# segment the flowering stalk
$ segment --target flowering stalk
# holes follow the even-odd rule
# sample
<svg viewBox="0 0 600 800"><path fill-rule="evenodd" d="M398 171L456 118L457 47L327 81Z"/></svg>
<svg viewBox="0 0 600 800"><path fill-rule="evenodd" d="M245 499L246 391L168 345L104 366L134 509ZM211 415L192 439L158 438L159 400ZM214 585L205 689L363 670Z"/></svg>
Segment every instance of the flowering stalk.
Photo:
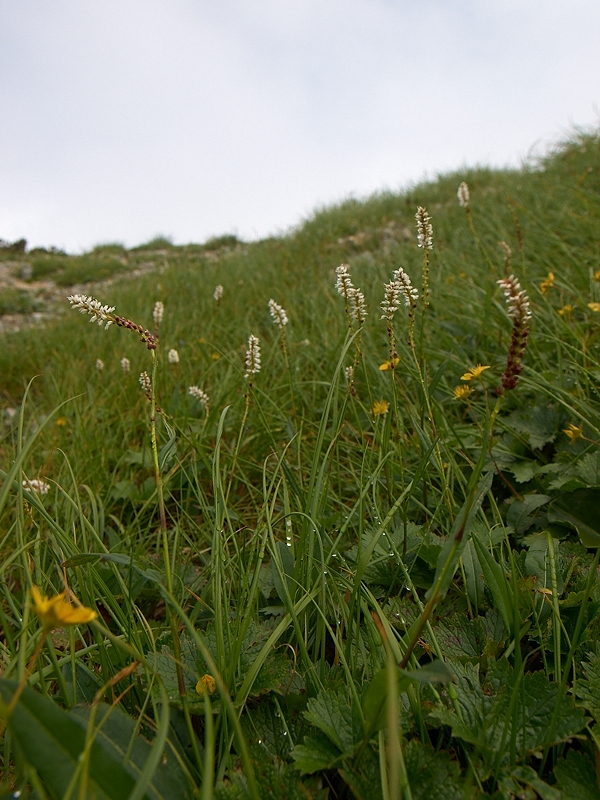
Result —
<svg viewBox="0 0 600 800"><path fill-rule="evenodd" d="M387 332L389 343L390 360L389 361L389 368L394 369L398 362L398 356L396 346L393 322L394 315L398 308L400 301L400 296L402 292L401 287L398 281L394 280L385 285L385 292L384 299L381 304L381 309L383 312L381 319L387 320Z"/></svg>
<svg viewBox="0 0 600 800"><path fill-rule="evenodd" d="M367 313L365 298L363 293L353 285L350 275L348 264L342 264L336 268L336 273L337 277L335 286L339 294L344 298L346 314L349 322L350 333L354 333L355 327L354 323L357 323L358 334L355 341L356 349L354 365L356 366L361 353L360 340L363 325L366 319Z"/></svg>
<svg viewBox="0 0 600 800"><path fill-rule="evenodd" d="M288 319L287 314L283 307L277 303L272 298L268 302L269 313L274 323L279 329L281 333L281 344L285 359L289 370L289 365L287 347L285 326L288 324Z"/></svg>
<svg viewBox="0 0 600 800"><path fill-rule="evenodd" d="M160 325L162 322L164 315L164 304L160 301L156 301L153 311L153 318L155 325L155 329L154 334L157 340L159 337Z"/></svg>
<svg viewBox="0 0 600 800"><path fill-rule="evenodd" d="M418 247L423 248L423 282L422 287L423 309L427 308L429 304L429 253L433 246L433 230L430 216L425 207L418 207L415 217L417 225L417 239Z"/></svg>
<svg viewBox="0 0 600 800"><path fill-rule="evenodd" d="M137 332L140 337L142 342L146 344L148 350L155 351L157 344L155 336L142 326L124 317L114 314L115 307L110 307L107 305L103 305L97 300L90 296L76 294L68 297L68 301L70 302L73 309L79 309L82 314L89 314L91 323L97 322L100 326L104 325L106 331L112 324Z"/></svg>
<svg viewBox="0 0 600 800"><path fill-rule="evenodd" d="M507 359L506 369L501 378L501 385L497 387L497 396L503 395L505 391L513 389L517 386L520 374L523 368L522 361L525 352L529 331L529 323L532 317L529 298L514 275L497 281L503 290L507 303L507 312L513 323L511 342Z"/></svg>

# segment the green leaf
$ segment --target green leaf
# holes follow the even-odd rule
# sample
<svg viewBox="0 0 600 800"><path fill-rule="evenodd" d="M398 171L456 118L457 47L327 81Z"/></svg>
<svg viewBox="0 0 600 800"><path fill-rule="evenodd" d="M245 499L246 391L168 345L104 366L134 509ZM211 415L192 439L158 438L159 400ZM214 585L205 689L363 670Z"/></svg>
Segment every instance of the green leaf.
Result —
<svg viewBox="0 0 600 800"><path fill-rule="evenodd" d="M575 468L576 473L584 483L591 487L600 485L600 450L592 453L587 454L577 461Z"/></svg>
<svg viewBox="0 0 600 800"><path fill-rule="evenodd" d="M331 690L322 690L316 697L309 699L307 709L304 713L305 718L328 737L342 753L351 752L355 746L363 739L364 729L359 716L353 712L351 697L348 689L343 688L338 692Z"/></svg>
<svg viewBox="0 0 600 800"><path fill-rule="evenodd" d="M456 536L462 531L462 537L454 555L451 564L439 589L442 595L445 595L451 583L462 553L468 542L473 522L493 482L494 472L489 470L480 480L475 492L475 497L469 496L465 501L456 518L451 531L446 540L438 557L435 576L431 587L435 586L439 577L446 567L446 562L455 544ZM432 588L425 596L429 598Z"/></svg>
<svg viewBox="0 0 600 800"><path fill-rule="evenodd" d="M79 763L79 758L85 745L89 708L74 707L70 712L66 712L49 699L26 686L10 718L9 729L24 761L35 769L48 789L59 797L64 795ZM152 746L138 735L134 721L118 708L101 704L98 709L96 723L102 726L91 747L89 763L89 791L103 800L126 800L130 797L151 753ZM165 751L162 762L156 770L144 797L150 800L172 799L190 797L188 784L174 756ZM18 685L14 682L0 679L0 695L4 703L9 703ZM130 757L126 760L125 755L133 742Z"/></svg>
<svg viewBox="0 0 600 800"><path fill-rule="evenodd" d="M517 534L525 533L530 527L538 521L540 515L534 513L539 508L549 502L553 498L542 494L529 494L523 496L523 500L515 500L510 506L507 515L507 523L514 529Z"/></svg>
<svg viewBox="0 0 600 800"><path fill-rule="evenodd" d="M383 800L383 794L381 784L381 770L378 757L372 747L368 746L363 751L359 759L354 759L351 763L345 762L339 770L339 774L350 788L354 797L358 800Z"/></svg>
<svg viewBox="0 0 600 800"><path fill-rule="evenodd" d="M576 689L576 695L581 701L580 705L584 705L587 711L593 715L596 721L600 721L600 654L590 654L587 661L583 662L583 667L585 678L577 681L575 685Z"/></svg>
<svg viewBox="0 0 600 800"><path fill-rule="evenodd" d="M533 789L542 800L563 800L560 792L555 788L540 779L536 772L530 766L519 766L514 769L511 774L513 778L520 782L525 784Z"/></svg>
<svg viewBox="0 0 600 800"><path fill-rule="evenodd" d="M582 753L570 750L567 755L566 759L560 759L556 765L554 771L561 794L562 800L600 800L600 793L596 771L592 760Z"/></svg>
<svg viewBox="0 0 600 800"><path fill-rule="evenodd" d="M531 448L540 449L546 444L554 440L559 431L561 423L560 415L551 407L537 406L527 411L516 411L505 420L507 427L528 437Z"/></svg>
<svg viewBox="0 0 600 800"><path fill-rule="evenodd" d="M176 444L176 429L165 419L164 415L160 415L168 436L168 440L159 452L158 456L160 473L163 473L169 466L176 456L177 451Z"/></svg>
<svg viewBox="0 0 600 800"><path fill-rule="evenodd" d="M462 554L462 561L465 577L467 593L476 613L484 599L484 586L482 570L473 542L469 540Z"/></svg>
<svg viewBox="0 0 600 800"><path fill-rule="evenodd" d="M341 754L338 748L332 743L328 737L317 732L315 735L308 735L304 737L304 744L297 745L292 752L292 756L295 762L297 769L303 774L310 774L330 767L340 760Z"/></svg>
<svg viewBox="0 0 600 800"><path fill-rule="evenodd" d="M404 758L408 780L411 790L413 800L430 800L435 797L441 800L461 800L465 795L465 790L459 781L460 771L458 764L450 759L449 755L443 752L435 752L431 746L412 740L404 747Z"/></svg>
<svg viewBox="0 0 600 800"><path fill-rule="evenodd" d="M503 567L497 563L484 545L483 545L476 536L473 540L483 572L486 584L491 592L494 602L500 613L507 631L512 629L514 621L514 616L513 599Z"/></svg>
<svg viewBox="0 0 600 800"><path fill-rule="evenodd" d="M543 672L525 674L518 683L514 671L505 660L492 662L485 684L485 691L480 682L478 666L453 664L457 677L456 692L461 709L462 719L451 709L437 709L431 712L432 716L451 726L453 735L478 746L490 764L500 750L504 747L504 756L508 758L508 749L513 733L517 751L533 752L543 746L558 698L559 688L556 683L549 683ZM560 704L560 712L553 743L563 741L579 732L587 722L582 712L575 708L572 697L564 697ZM515 713L512 717L509 712L511 701L515 702ZM515 690L518 694L516 699L512 697Z"/></svg>
<svg viewBox="0 0 600 800"><path fill-rule="evenodd" d="M567 522L575 527L584 546L592 548L600 546L600 488L587 488L564 494L551 503L548 510L548 521L553 522Z"/></svg>

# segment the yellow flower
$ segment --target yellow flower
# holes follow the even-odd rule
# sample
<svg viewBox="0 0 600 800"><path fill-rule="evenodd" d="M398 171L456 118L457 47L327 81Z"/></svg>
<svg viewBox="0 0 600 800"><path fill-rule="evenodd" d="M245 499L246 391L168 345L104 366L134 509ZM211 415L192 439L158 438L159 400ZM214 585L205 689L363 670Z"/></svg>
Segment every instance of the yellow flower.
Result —
<svg viewBox="0 0 600 800"><path fill-rule="evenodd" d="M56 420L55 424L59 427L66 427L67 425L67 421L65 417L60 417Z"/></svg>
<svg viewBox="0 0 600 800"><path fill-rule="evenodd" d="M379 400L374 403L372 410L373 415L377 416L385 414L389 411L389 402L383 400Z"/></svg>
<svg viewBox="0 0 600 800"><path fill-rule="evenodd" d="M470 369L468 372L461 376L461 380L466 381L479 378L484 371L490 368L490 366L483 366L479 364L474 368Z"/></svg>
<svg viewBox="0 0 600 800"><path fill-rule="evenodd" d="M568 428L563 430L570 440L571 444L573 444L582 436L583 432L583 425L577 426L572 423L570 423Z"/></svg>
<svg viewBox="0 0 600 800"><path fill-rule="evenodd" d="M392 370L398 365L400 360L399 357L395 357L393 360L391 359L385 362L379 366L379 370L383 371Z"/></svg>
<svg viewBox="0 0 600 800"><path fill-rule="evenodd" d="M454 397L458 400L462 400L466 401L472 393L473 389L469 386L464 386L460 385L455 387L454 392Z"/></svg>
<svg viewBox="0 0 600 800"><path fill-rule="evenodd" d="M574 308L572 304L567 304L557 311L560 316L563 316L571 314L574 309Z"/></svg>
<svg viewBox="0 0 600 800"><path fill-rule="evenodd" d="M216 682L214 678L209 674L204 674L198 681L196 685L196 692L201 695L206 691L210 696L214 693L216 689Z"/></svg>
<svg viewBox="0 0 600 800"><path fill-rule="evenodd" d="M549 272L547 278L540 284L540 288L543 294L546 294L549 290L549 289L553 287L555 279L554 273Z"/></svg>
<svg viewBox="0 0 600 800"><path fill-rule="evenodd" d="M49 598L42 596L38 588L34 585L31 590L33 602L33 609L46 630L53 630L60 627L88 623L97 617L97 612L84 606L75 606L66 600L66 591Z"/></svg>
<svg viewBox="0 0 600 800"><path fill-rule="evenodd" d="M219 360L221 356L220 355L218 352L214 351L211 355L212 360L217 361L215 360Z"/></svg>
<svg viewBox="0 0 600 800"><path fill-rule="evenodd" d="M595 312L600 312L600 303L598 302L591 302L589 303L588 304L588 308Z"/></svg>
<svg viewBox="0 0 600 800"><path fill-rule="evenodd" d="M599 281L600 281L600 270L596 270L594 274L594 280Z"/></svg>

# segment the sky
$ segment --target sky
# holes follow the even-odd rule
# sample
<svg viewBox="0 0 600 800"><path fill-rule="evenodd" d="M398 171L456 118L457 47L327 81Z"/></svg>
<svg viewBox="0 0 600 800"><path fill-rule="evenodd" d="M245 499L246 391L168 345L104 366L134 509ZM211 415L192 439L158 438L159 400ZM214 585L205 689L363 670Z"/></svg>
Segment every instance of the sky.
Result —
<svg viewBox="0 0 600 800"><path fill-rule="evenodd" d="M517 166L578 128L598 128L600 121L600 2L596 0L51 0L0 0L0 238L11 241L23 237L33 246L58 246L76 254L101 243L120 242L130 247L164 234L176 243L201 242L214 235L233 233L247 241L288 231L320 207L381 190L400 190L424 178L470 166Z"/></svg>

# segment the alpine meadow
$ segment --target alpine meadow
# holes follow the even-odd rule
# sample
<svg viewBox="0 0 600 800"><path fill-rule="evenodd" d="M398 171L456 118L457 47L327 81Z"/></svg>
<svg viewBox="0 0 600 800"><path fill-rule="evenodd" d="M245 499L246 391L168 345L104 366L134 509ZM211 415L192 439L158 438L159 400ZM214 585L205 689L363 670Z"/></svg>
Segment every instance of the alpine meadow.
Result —
<svg viewBox="0 0 600 800"><path fill-rule="evenodd" d="M318 210L293 232L248 244L230 235L180 247L163 236L129 251L119 244L100 245L82 256L5 241L0 248L0 750L3 797L73 800L321 800L600 799L600 135L582 130L518 170L469 169L409 188Z"/></svg>

